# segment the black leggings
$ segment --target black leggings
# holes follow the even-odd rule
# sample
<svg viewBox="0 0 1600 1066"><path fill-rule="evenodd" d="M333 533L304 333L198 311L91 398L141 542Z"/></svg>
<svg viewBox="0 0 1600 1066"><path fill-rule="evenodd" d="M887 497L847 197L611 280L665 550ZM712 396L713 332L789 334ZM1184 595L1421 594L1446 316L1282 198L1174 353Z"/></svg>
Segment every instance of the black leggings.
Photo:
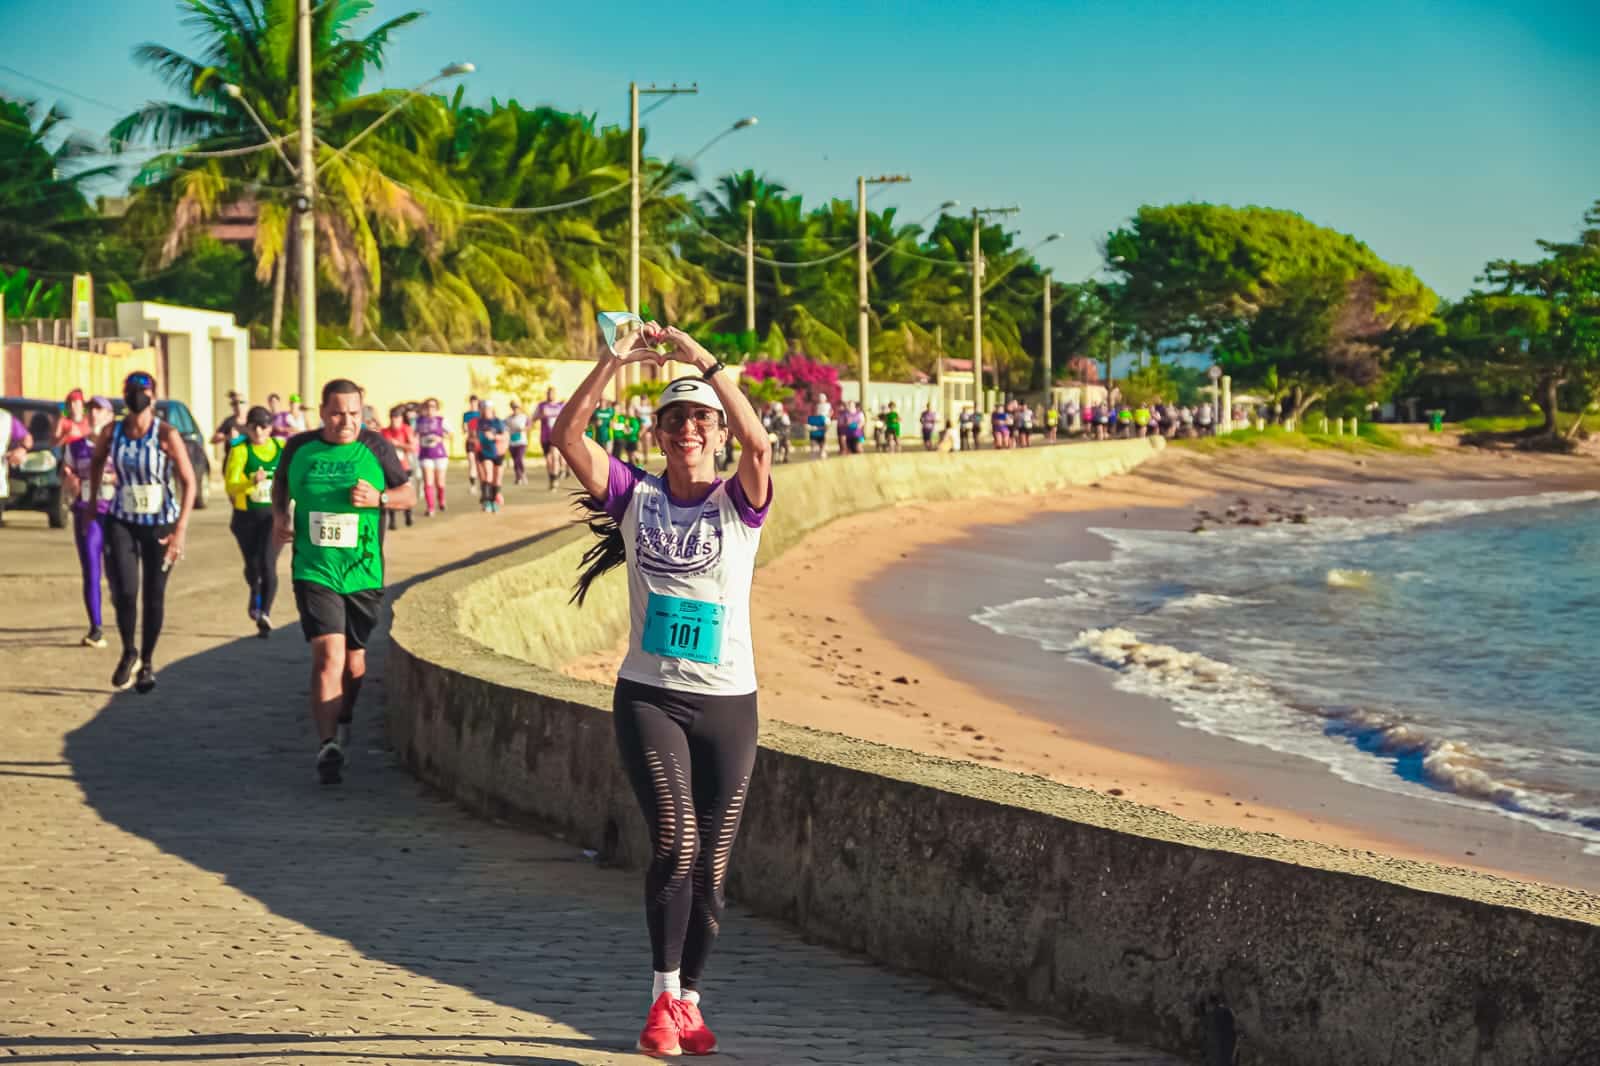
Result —
<svg viewBox="0 0 1600 1066"><path fill-rule="evenodd" d="M273 541L273 518L271 508L241 511L235 510L230 522L230 529L237 542L244 561L244 575L252 594L258 598L257 604L261 613L269 615L277 591L276 556Z"/></svg>
<svg viewBox="0 0 1600 1066"><path fill-rule="evenodd" d="M124 653L134 648L135 625L139 615L139 603L142 583L143 607L142 639L139 648L140 657L147 664L151 663L164 621L164 598L168 575L163 566L166 549L159 541L173 533L172 525L140 526L109 517L105 521L108 577Z"/></svg>
<svg viewBox="0 0 1600 1066"><path fill-rule="evenodd" d="M724 906L726 876L755 760L758 728L757 695L721 696L679 692L619 679L613 701L614 723L621 760L644 813L654 844L645 882L645 906L655 972L681 971L682 988L696 988L717 935Z"/></svg>

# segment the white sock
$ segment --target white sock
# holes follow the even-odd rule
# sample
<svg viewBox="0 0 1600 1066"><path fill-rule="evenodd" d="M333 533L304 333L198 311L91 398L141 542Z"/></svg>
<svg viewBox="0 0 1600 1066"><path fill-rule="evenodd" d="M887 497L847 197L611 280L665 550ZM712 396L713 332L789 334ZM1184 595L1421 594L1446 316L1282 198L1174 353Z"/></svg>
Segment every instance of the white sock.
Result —
<svg viewBox="0 0 1600 1066"><path fill-rule="evenodd" d="M688 1002L697 1006L700 1001L700 993L696 990L685 990L680 993L678 998Z"/></svg>
<svg viewBox="0 0 1600 1066"><path fill-rule="evenodd" d="M664 992L669 992L674 999L681 998L680 971L676 969L668 972L654 971L653 978L652 1003Z"/></svg>

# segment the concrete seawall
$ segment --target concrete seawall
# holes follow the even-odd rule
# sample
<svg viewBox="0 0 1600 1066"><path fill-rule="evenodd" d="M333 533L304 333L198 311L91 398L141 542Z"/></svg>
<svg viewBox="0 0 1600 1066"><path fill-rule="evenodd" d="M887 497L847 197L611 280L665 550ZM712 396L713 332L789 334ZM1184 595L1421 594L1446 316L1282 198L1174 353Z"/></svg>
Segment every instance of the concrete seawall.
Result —
<svg viewBox="0 0 1600 1066"><path fill-rule="evenodd" d="M1006 1002L1180 1052L1199 1062L1321 1066L1386 1063L1495 1066L1600 1063L1600 900L1457 870L1186 822L1125 801L1039 779L768 721L729 887L736 902L794 923L805 934ZM626 616L620 580L601 584L590 607L576 613L564 603L587 534L561 531L506 557L413 586L396 604L388 666L389 735L416 774L477 811L534 824L635 868L646 860L645 829L615 758L607 689L566 679L550 669L568 656L615 644ZM1151 446L1129 442L1004 455L875 457L796 468L781 474L764 551L770 559L818 525L850 512L909 499L956 498L1090 481L1135 464ZM525 619L487 646L489 617Z"/></svg>

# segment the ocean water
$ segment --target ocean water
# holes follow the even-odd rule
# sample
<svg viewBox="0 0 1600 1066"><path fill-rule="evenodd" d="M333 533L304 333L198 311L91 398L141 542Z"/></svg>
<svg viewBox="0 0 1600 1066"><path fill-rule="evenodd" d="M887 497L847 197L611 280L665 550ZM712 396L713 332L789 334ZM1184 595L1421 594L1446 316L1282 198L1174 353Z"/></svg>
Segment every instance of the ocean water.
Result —
<svg viewBox="0 0 1600 1066"><path fill-rule="evenodd" d="M973 619L996 631L1118 671L1117 686L1168 701L1185 726L1316 760L1349 782L1435 801L1487 809L1574 838L1574 846L1600 855L1600 493L1557 493L1492 500L1430 502L1381 519L1321 519L1304 525L1228 528L1204 534L1095 529L1114 546L1110 561L1063 563L1039 597L984 609Z"/></svg>

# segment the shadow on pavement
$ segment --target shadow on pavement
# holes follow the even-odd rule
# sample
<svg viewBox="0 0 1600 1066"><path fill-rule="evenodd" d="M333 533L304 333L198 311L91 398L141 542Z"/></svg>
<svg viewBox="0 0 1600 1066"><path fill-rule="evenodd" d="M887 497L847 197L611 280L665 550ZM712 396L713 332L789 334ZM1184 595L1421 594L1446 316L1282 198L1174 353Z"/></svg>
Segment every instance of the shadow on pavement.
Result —
<svg viewBox="0 0 1600 1066"><path fill-rule="evenodd" d="M648 983L649 963L641 916L595 908L596 881L612 881L569 845L485 824L428 792L389 758L382 734L382 661L388 626L375 639L344 785L322 788L314 772L315 745L306 708L309 656L297 624L289 624L263 642L252 634L161 668L155 693L117 693L96 717L68 736L64 754L89 804L105 820L202 869L214 871L277 914L349 944L351 951L469 991L512 1008L532 1010L595 1036L601 1046L631 1048L640 1018L640 971ZM523 547L541 538L532 537L412 579L421 580ZM483 1061L551 1061L484 1057ZM338 972L337 957L322 964Z"/></svg>
<svg viewBox="0 0 1600 1066"><path fill-rule="evenodd" d="M195 887L159 885L160 893L189 896L162 925L152 952L185 960L184 980L202 982L172 1003L193 1038L76 1038L85 1051L67 1051L56 1037L1 1038L15 1062L184 1061L334 1058L531 1064L575 1061L537 1056L552 1048L607 1062L631 1050L648 1003L650 961L637 874L598 869L571 845L478 820L418 784L384 749L382 723L384 631L376 640L344 785L319 787L306 705L309 657L296 624L263 641L252 634L163 667L154 694L116 694L94 719L68 735L64 753L88 802L100 818L225 881L195 876ZM889 973L734 910L712 962L707 1005L726 1045L719 1061L879 1063L958 1057L993 1063L1156 1062L1170 1060L966 1002L925 979ZM359 1032L345 1051L308 1046L346 1038L224 1033L228 1018L204 1010L235 990L305 1005L299 1021L272 1020L298 1032ZM521 1036L461 1036L462 1045L494 1040L498 1046L454 1049L427 1027L461 1033L474 1026L440 1019L476 1015L486 1030L522 1029ZM411 579L422 580L525 547L534 537ZM356 1044L395 1040L393 1052L370 1055ZM521 1014L486 1009L457 988ZM295 925L272 921L243 894Z"/></svg>

